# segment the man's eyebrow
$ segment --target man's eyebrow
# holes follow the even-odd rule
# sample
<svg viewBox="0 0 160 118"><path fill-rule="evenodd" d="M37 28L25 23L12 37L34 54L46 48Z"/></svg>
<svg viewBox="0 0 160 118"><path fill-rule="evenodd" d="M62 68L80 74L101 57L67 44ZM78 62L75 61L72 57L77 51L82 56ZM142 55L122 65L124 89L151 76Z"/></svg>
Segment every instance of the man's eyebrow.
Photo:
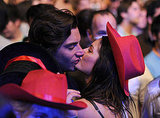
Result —
<svg viewBox="0 0 160 118"><path fill-rule="evenodd" d="M71 42L73 43L66 44L63 46L68 47L73 45L77 45L79 43L77 42Z"/></svg>

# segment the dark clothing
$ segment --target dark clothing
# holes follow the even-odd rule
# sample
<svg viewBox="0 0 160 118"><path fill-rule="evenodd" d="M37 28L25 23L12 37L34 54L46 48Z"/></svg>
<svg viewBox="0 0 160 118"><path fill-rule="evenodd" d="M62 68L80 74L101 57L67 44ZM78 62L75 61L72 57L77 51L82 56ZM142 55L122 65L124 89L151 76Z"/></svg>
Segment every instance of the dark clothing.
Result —
<svg viewBox="0 0 160 118"><path fill-rule="evenodd" d="M13 59L14 58L21 56L33 57L41 60L41 61L44 65L46 69L54 73L58 73L56 72L62 73L62 69L53 57L47 50L43 48L38 45L29 43L22 42L18 43L15 43L10 45L6 47L0 51L0 86L1 86L8 83L14 83L20 85L21 85L22 82L27 73L33 70L42 69L42 68L38 63L38 61L36 61L37 63L31 61L33 60L23 60L25 59L21 60L15 61L8 65L7 68L5 68L9 61ZM67 77L68 84L68 88L78 90L76 86L77 86L73 79Z"/></svg>
<svg viewBox="0 0 160 118"><path fill-rule="evenodd" d="M139 42L141 47L142 51L144 57L151 51L154 44L154 42L152 42L147 31L144 31L143 33L137 36Z"/></svg>

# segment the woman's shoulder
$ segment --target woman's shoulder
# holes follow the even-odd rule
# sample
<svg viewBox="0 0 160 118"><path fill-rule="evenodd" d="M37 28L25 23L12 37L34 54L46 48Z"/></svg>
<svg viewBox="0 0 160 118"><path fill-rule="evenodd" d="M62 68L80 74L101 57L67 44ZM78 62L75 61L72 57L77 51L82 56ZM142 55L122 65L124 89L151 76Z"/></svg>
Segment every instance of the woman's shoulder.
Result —
<svg viewBox="0 0 160 118"><path fill-rule="evenodd" d="M101 118L100 114L98 112L89 101L83 98L84 99L80 99L77 101L80 101L85 102L88 106L88 107L82 110L79 110L78 113L78 118L93 118L93 117L97 118ZM105 106L94 101L97 106L98 107L100 111L103 115L105 118L115 118L115 115L111 113L111 111L106 107Z"/></svg>
<svg viewBox="0 0 160 118"><path fill-rule="evenodd" d="M86 103L87 104L87 108L80 110L78 110L78 118L94 118L92 117L96 115L94 114L96 114L94 109L89 101L83 98L84 99L80 99L77 101L81 101Z"/></svg>

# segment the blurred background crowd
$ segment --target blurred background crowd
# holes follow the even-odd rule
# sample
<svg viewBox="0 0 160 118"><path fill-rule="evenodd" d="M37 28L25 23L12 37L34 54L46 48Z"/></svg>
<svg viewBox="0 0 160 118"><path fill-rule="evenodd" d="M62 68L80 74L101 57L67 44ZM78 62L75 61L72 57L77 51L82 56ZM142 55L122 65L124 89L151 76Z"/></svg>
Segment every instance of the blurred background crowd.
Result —
<svg viewBox="0 0 160 118"><path fill-rule="evenodd" d="M37 7L33 7L39 4L50 4L54 6L59 9L69 9L77 18L79 31L81 36L80 44L83 49L91 45L92 42L102 37L103 36L107 36L106 27L106 23L109 22L118 32L122 36L135 35L137 38L140 44L144 58L146 67L145 68L145 73L141 76L137 77L134 79L129 80L129 90L131 94L132 98L135 103L133 106L131 104L131 112L134 118L138 118L142 117L146 118L152 114L146 116L147 112L145 111L153 111L147 113L160 112L160 106L156 105L157 109L153 109L153 103L155 101L160 104L159 93L149 92L149 88L148 83L155 80L160 76L160 0L1 0L0 3L0 50L6 46L12 43L19 42L28 42L28 32L31 24L34 17L38 16L38 14L47 10L40 5ZM85 84L84 80L85 76L79 76L79 72L69 72L68 75L72 78L76 78L75 80L79 83L78 90L81 91ZM157 98L151 99L149 94L157 94ZM143 103L147 104L144 106L147 108L143 108ZM159 87L157 91L160 91ZM144 98L146 94L147 98ZM159 101L157 102L156 99L158 99ZM155 110L159 109L158 111Z"/></svg>

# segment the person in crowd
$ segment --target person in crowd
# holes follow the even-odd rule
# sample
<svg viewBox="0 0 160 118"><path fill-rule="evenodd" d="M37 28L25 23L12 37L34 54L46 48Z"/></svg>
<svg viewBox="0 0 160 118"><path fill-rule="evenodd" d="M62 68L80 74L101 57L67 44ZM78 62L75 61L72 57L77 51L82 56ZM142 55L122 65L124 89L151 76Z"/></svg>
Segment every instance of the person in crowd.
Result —
<svg viewBox="0 0 160 118"><path fill-rule="evenodd" d="M15 115L16 113L17 118L40 118L38 117L47 118L67 118L72 117L67 110L77 110L82 109L87 107L86 103L80 102L67 103L67 83L66 76L63 74L56 74L51 72L47 70L40 69L38 70L34 70L29 72L24 79L21 86L16 85L18 84L9 83L1 87L0 88L0 93L4 95L9 98L10 98L10 103L13 107Z"/></svg>
<svg viewBox="0 0 160 118"><path fill-rule="evenodd" d="M102 10L106 9L108 4L109 4L109 1L107 0L70 0L70 2L74 11L74 14L76 14L80 12L81 10L88 9L98 10Z"/></svg>
<svg viewBox="0 0 160 118"><path fill-rule="evenodd" d="M127 1L123 1L121 2L119 7L118 8L118 12L117 21L118 25L117 30L122 36L125 36L133 34L133 35L137 36L137 32L133 32L133 28L137 25L139 21L140 11L140 7L137 1L135 0L129 0Z"/></svg>
<svg viewBox="0 0 160 118"><path fill-rule="evenodd" d="M26 15L26 20L29 25L30 26L34 18L38 16L42 13L47 11L48 10L53 10L54 11L56 9L53 5L49 4L40 4L36 5L32 5L26 12L25 17ZM23 40L23 42L29 42L29 38L27 37L26 36Z"/></svg>
<svg viewBox="0 0 160 118"><path fill-rule="evenodd" d="M160 10L160 1L158 0L154 0L146 2L144 6L147 10L147 27L145 31L141 34L137 36L138 39L141 46L142 52L144 57L151 51L154 45L154 41L152 37L151 29L151 25L153 21L153 18L159 15L160 15L159 8Z"/></svg>
<svg viewBox="0 0 160 118"><path fill-rule="evenodd" d="M154 48L153 46L151 53L150 51L150 53L146 55L144 59L146 64L154 78L158 77L160 74L159 66L158 66L160 63L160 51L159 53L160 47L160 42L159 44L160 40L160 15L156 17L153 19L153 21L151 27L152 36L155 42Z"/></svg>
<svg viewBox="0 0 160 118"><path fill-rule="evenodd" d="M49 4L54 5L55 4L57 0L30 0L32 1L32 5L45 4Z"/></svg>
<svg viewBox="0 0 160 118"><path fill-rule="evenodd" d="M2 33L6 26L8 22L8 17L7 13L4 9L5 5L5 3L1 4L0 5L0 17L1 15L0 20L0 35ZM1 35L0 36L0 50L4 48L6 46L12 43L12 42L5 38Z"/></svg>
<svg viewBox="0 0 160 118"><path fill-rule="evenodd" d="M110 22L110 23L115 29L117 26L117 25L115 17L107 10L101 10L97 11L93 11L91 14L91 17L88 22L91 22L89 23L88 23L88 27L85 29L86 33L87 36L90 41L88 42L91 42L86 45L89 46L90 46L92 42L102 37L102 36L106 36L107 34L106 29L106 25L104 25L108 22ZM82 28L83 26L84 25L79 24L79 28L80 26L81 25ZM84 47L83 44L82 47ZM78 20L80 20L79 18Z"/></svg>
<svg viewBox="0 0 160 118"><path fill-rule="evenodd" d="M106 118L130 116L132 116L128 107L130 99L128 87L128 81L129 79L139 75L143 74L145 66L140 46L139 45L138 41L135 36L122 37L118 34L116 30L112 28L112 27L108 22L107 27L107 29L108 37L103 37L99 39L92 43L92 45L88 48L84 49L85 53L81 60L76 66L77 69L89 76L86 80L87 85L84 89L81 95L82 95L82 99L81 99L77 101L82 101L86 103L88 106L86 109L78 111L78 117L81 118L85 117L90 118L94 117L99 118L99 117ZM131 46L131 45L131 43L134 48L134 51ZM135 55L136 59L131 55ZM130 51L127 50L132 50Z"/></svg>
<svg viewBox="0 0 160 118"><path fill-rule="evenodd" d="M34 5L29 8L26 12L26 19L29 25L31 25L32 22L34 18L38 16L42 13L47 11L48 10L53 10L53 12L56 8L52 5L48 4L37 4L39 5Z"/></svg>
<svg viewBox="0 0 160 118"><path fill-rule="evenodd" d="M23 40L24 36L20 30L20 28L21 22L19 13L16 5L7 4L6 8L8 16L8 20L9 20L7 25L5 29L3 31L2 35L9 40L13 42L21 42Z"/></svg>
<svg viewBox="0 0 160 118"><path fill-rule="evenodd" d="M56 8L61 9L67 9L74 13L74 11L71 4L71 0L56 0L55 4L54 5Z"/></svg>
<svg viewBox="0 0 160 118"><path fill-rule="evenodd" d="M14 4L15 5L25 1L31 1L29 0L3 0L6 1L7 4Z"/></svg>
<svg viewBox="0 0 160 118"><path fill-rule="evenodd" d="M21 23L20 27L20 31L21 31L23 35L24 33L24 37L28 37L29 27L29 25L26 18L26 13L28 9L29 9L31 5L31 1L27 1L29 0L25 1L24 1L18 4L17 5L18 10L20 17Z"/></svg>
<svg viewBox="0 0 160 118"><path fill-rule="evenodd" d="M89 34L88 30L91 29L92 19L93 15L95 11L96 10L90 9L85 9L81 11L76 15L78 22L78 27L80 32L81 38L80 44L82 48L86 48L90 46L93 41L89 36L88 32Z"/></svg>
<svg viewBox="0 0 160 118"><path fill-rule="evenodd" d="M117 18L118 13L117 12L118 6L119 8L120 2L123 0L111 0L111 1L108 7L109 11Z"/></svg>
<svg viewBox="0 0 160 118"><path fill-rule="evenodd" d="M94 41L102 37L103 36L107 36L106 27L105 23L106 24L108 21L116 30L117 26L117 25L115 17L107 10L98 10L100 11L96 11L93 16L92 19L91 30L88 30L89 37Z"/></svg>
<svg viewBox="0 0 160 118"><path fill-rule="evenodd" d="M141 34L146 30L147 26L147 10L145 8L141 8L139 19L139 21L137 25L133 28L133 32L137 32L137 36Z"/></svg>
<svg viewBox="0 0 160 118"><path fill-rule="evenodd" d="M88 0L70 0L70 2L74 11L73 13L76 15L77 14L81 11L85 9L90 9L90 1Z"/></svg>
<svg viewBox="0 0 160 118"><path fill-rule="evenodd" d="M148 84L148 87L147 85L145 96L144 103L142 111L142 118L159 118L160 116L160 77L158 77L156 78Z"/></svg>

